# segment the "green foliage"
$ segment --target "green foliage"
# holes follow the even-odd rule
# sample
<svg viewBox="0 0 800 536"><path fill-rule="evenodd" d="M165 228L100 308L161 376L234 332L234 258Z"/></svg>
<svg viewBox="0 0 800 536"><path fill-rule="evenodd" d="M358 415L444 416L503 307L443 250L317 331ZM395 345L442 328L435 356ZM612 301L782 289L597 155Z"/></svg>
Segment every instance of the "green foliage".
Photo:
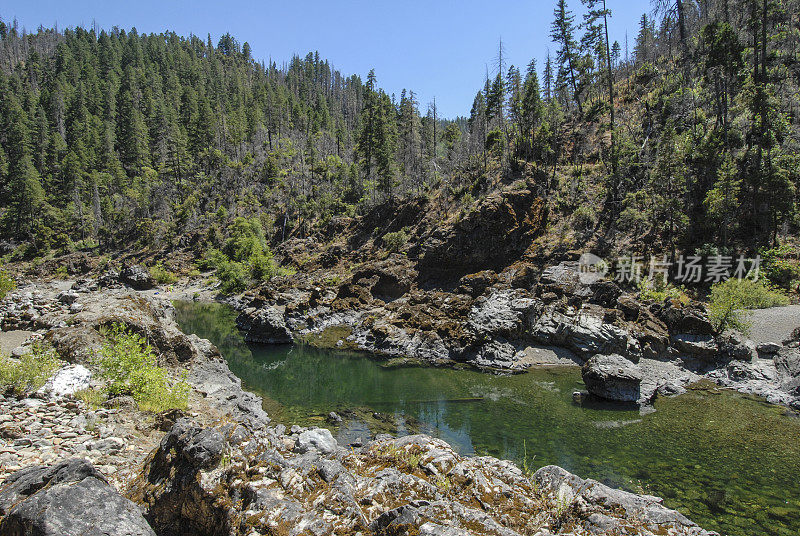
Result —
<svg viewBox="0 0 800 536"><path fill-rule="evenodd" d="M652 279L643 279L639 282L638 289L638 295L640 300L645 301L653 301L661 303L667 300L674 300L682 304L687 304L691 301L684 288L672 285L663 276L659 277L658 276Z"/></svg>
<svg viewBox="0 0 800 536"><path fill-rule="evenodd" d="M59 359L54 349L46 343L36 342L29 353L24 355L19 360L8 357L0 356L0 390L4 392L11 392L18 397L37 390L43 386L47 380L59 367Z"/></svg>
<svg viewBox="0 0 800 536"><path fill-rule="evenodd" d="M747 333L749 329L748 314L747 310L765 308L777 306L788 305L789 299L782 293L772 288L764 280L738 279L733 278L712 285L709 303L709 317L715 330L719 333L727 329L732 329Z"/></svg>
<svg viewBox="0 0 800 536"><path fill-rule="evenodd" d="M178 281L178 277L174 273L165 268L161 262L159 262L153 266L149 268L149 273L154 280L159 284L172 284Z"/></svg>
<svg viewBox="0 0 800 536"><path fill-rule="evenodd" d="M408 241L409 237L405 229L399 231L387 233L382 237L382 241L387 251L396 252L402 249Z"/></svg>
<svg viewBox="0 0 800 536"><path fill-rule="evenodd" d="M5 270L0 270L0 300L4 298L8 293L16 288L16 283L9 275Z"/></svg>
<svg viewBox="0 0 800 536"><path fill-rule="evenodd" d="M762 269L764 274L771 283L785 290L791 290L797 287L800 282L800 253L797 248L788 244L784 244L762 251L760 254L762 258Z"/></svg>
<svg viewBox="0 0 800 536"><path fill-rule="evenodd" d="M122 324L116 323L103 331L105 342L95 356L101 375L107 382L108 393L112 396L131 395L143 411L161 411L172 408L186 409L190 387L184 378L171 379L166 369L157 366L157 359L152 350L143 337L126 329Z"/></svg>

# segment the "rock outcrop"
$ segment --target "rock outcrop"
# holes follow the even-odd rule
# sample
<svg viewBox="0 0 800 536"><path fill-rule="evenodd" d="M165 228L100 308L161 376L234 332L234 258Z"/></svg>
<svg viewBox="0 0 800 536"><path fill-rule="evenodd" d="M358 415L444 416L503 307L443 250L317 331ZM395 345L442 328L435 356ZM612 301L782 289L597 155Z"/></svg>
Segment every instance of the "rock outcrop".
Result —
<svg viewBox="0 0 800 536"><path fill-rule="evenodd" d="M145 520L138 506L120 495L96 469L86 460L73 458L52 466L29 466L9 476L0 490L0 534L8 536L102 536L106 535L127 536L155 536L155 533Z"/></svg>
<svg viewBox="0 0 800 536"><path fill-rule="evenodd" d="M600 526L635 533L663 533L700 536L708 534L683 516L664 507L657 497L639 496L612 489L592 481L584 481L557 468L543 468L531 479L512 463L489 457L461 457L445 442L425 435L377 439L360 448L341 449L320 429L295 429L287 435L282 426L254 432L228 425L205 430L183 419L174 426L147 462L142 477L133 484L133 497L144 505L148 521L161 533L180 531L205 536L220 534L322 534L356 533L380 535L395 534L499 534L505 536L528 534L596 534Z"/></svg>
<svg viewBox="0 0 800 536"><path fill-rule="evenodd" d="M272 344L280 344L292 342L292 336L286 325L283 312L274 307L267 306L259 309L246 310L237 317L237 324L244 334L245 340L249 342Z"/></svg>
<svg viewBox="0 0 800 536"><path fill-rule="evenodd" d="M152 277L146 269L140 265L136 264L123 268L119 275L120 281L128 285L137 290L148 290L155 287L156 283Z"/></svg>

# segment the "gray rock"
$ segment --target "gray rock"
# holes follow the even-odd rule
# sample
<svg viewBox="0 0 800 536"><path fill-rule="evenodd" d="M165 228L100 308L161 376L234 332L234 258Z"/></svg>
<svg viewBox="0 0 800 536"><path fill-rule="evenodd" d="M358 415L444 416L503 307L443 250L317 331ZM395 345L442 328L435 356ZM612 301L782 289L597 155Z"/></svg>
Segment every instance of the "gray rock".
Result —
<svg viewBox="0 0 800 536"><path fill-rule="evenodd" d="M73 458L51 467L33 466L22 469L8 478L0 494L0 515L4 515L0 527L0 534L11 536L155 536L155 533L145 520L139 508L132 502L121 496L87 460Z"/></svg>
<svg viewBox="0 0 800 536"><path fill-rule="evenodd" d="M594 305L588 305L573 314L568 314L550 307L542 314L529 316L529 332L533 339L540 344L567 348L585 358L598 353L608 354L612 353L621 354L636 361L641 355L641 347L638 341L626 330L618 326L605 322L603 317L604 309Z"/></svg>
<svg viewBox="0 0 800 536"><path fill-rule="evenodd" d="M246 341L267 344L282 344L292 342L291 334L286 325L284 315L277 309L273 307L267 306L249 314L245 313L240 314L237 320L237 324L244 333Z"/></svg>
<svg viewBox="0 0 800 536"><path fill-rule="evenodd" d="M755 343L745 337L740 333L733 331L726 331L717 338L717 343L719 347L720 354L732 359L743 360L751 360L758 357L757 349Z"/></svg>
<svg viewBox="0 0 800 536"><path fill-rule="evenodd" d="M71 305L78 300L79 297L76 291L65 291L58 294L56 298L59 302L67 305Z"/></svg>
<svg viewBox="0 0 800 536"><path fill-rule="evenodd" d="M594 395L609 400L623 402L638 402L641 395L640 387L643 377L640 367L618 354L604 355L599 354L594 356L585 363L582 369L582 377L588 391Z"/></svg>
<svg viewBox="0 0 800 536"><path fill-rule="evenodd" d="M532 479L542 491L555 495L560 503L570 505L582 500L591 505L601 506L610 511L623 511L627 517L640 519L650 527L657 526L659 533L667 533L670 527L680 530L682 533L703 536L711 534L698 526L680 513L662 506L662 498L646 495L638 495L609 487L592 479L583 479L557 466L550 465L539 469L534 475ZM604 514L602 518L595 518L594 523L606 525L614 521Z"/></svg>
<svg viewBox="0 0 800 536"><path fill-rule="evenodd" d="M138 264L126 267L122 270L119 276L119 280L137 290L148 290L155 287L156 283L145 268Z"/></svg>
<svg viewBox="0 0 800 536"><path fill-rule="evenodd" d="M309 451L315 449L323 454L330 454L336 452L338 445L337 441L333 437L329 430L322 428L318 428L301 432L296 441L295 450L300 453L304 453Z"/></svg>
<svg viewBox="0 0 800 536"><path fill-rule="evenodd" d="M684 353L696 357L706 359L715 357L718 352L718 346L712 335L702 335L681 333L671 336L672 344L675 348Z"/></svg>
<svg viewBox="0 0 800 536"><path fill-rule="evenodd" d="M781 350L782 346L779 344L772 342L767 342L758 344L756 348L759 355L765 354L768 355L772 355L776 354Z"/></svg>
<svg viewBox="0 0 800 536"><path fill-rule="evenodd" d="M796 395L800 395L800 349L793 347L782 347L775 356L773 360L778 376L781 387L787 391Z"/></svg>

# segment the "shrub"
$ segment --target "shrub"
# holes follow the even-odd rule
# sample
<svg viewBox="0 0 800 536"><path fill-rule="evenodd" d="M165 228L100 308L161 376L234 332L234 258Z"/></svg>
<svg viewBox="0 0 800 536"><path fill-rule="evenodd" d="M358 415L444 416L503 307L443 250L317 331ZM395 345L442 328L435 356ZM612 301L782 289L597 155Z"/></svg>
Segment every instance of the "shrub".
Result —
<svg viewBox="0 0 800 536"><path fill-rule="evenodd" d="M161 262L159 262L153 266L148 270L152 278L159 284L171 284L175 283L178 279L176 275L172 272L165 268Z"/></svg>
<svg viewBox="0 0 800 536"><path fill-rule="evenodd" d="M767 250L761 252L763 272L770 282L784 289L789 290L800 281L800 261L797 260L798 254L797 250L788 245L782 245L777 247Z"/></svg>
<svg viewBox="0 0 800 536"><path fill-rule="evenodd" d="M589 232L595 227L597 219L595 212L592 208L586 205L580 205L574 212L572 216L572 225L573 229L579 232Z"/></svg>
<svg viewBox="0 0 800 536"><path fill-rule="evenodd" d="M652 279L644 279L640 281L638 286L639 294L639 299L643 301L650 301L663 302L668 299L672 300L676 300L682 304L689 304L690 298L686 293L684 288L675 286L666 281L663 277L656 277Z"/></svg>
<svg viewBox="0 0 800 536"><path fill-rule="evenodd" d="M16 288L16 283L8 274L5 270L0 270L0 299L2 299L12 290Z"/></svg>
<svg viewBox="0 0 800 536"><path fill-rule="evenodd" d="M6 357L0 357L0 387L3 392L12 392L19 396L35 391L42 387L48 379L59 368L59 359L54 349L49 344L38 342L34 344L31 352L23 356L18 360Z"/></svg>
<svg viewBox="0 0 800 536"><path fill-rule="evenodd" d="M109 328L103 331L105 341L96 356L101 375L108 383L108 392L110 396L131 395L143 411L162 411L173 408L186 409L188 402L189 385L183 377L177 380L171 379L166 369L158 366L156 357L143 337L125 329L123 325L115 323Z"/></svg>
<svg viewBox="0 0 800 536"><path fill-rule="evenodd" d="M709 316L715 330L719 333L727 329L734 329L745 333L749 332L748 310L785 305L789 304L789 299L782 293L773 289L763 280L754 281L749 279L731 279L712 285L709 303Z"/></svg>
<svg viewBox="0 0 800 536"><path fill-rule="evenodd" d="M217 267L216 276L220 282L220 290L225 294L234 294L246 290L249 280L247 271L243 264L238 262L228 260L223 262Z"/></svg>
<svg viewBox="0 0 800 536"><path fill-rule="evenodd" d="M407 243L409 236L405 230L399 230L401 231L387 233L382 238L384 246L389 252L397 252Z"/></svg>

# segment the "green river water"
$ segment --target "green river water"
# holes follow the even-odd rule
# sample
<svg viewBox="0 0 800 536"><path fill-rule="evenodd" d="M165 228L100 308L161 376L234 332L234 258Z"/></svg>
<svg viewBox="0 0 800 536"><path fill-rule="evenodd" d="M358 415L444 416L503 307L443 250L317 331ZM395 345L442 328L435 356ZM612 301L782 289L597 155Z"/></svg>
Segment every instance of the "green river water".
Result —
<svg viewBox="0 0 800 536"><path fill-rule="evenodd" d="M275 421L291 424L329 426L323 418L332 410L350 418L333 430L343 445L385 431L397 434L423 432L443 438L463 454L485 454L513 460L532 469L555 463L581 476L594 478L615 487L662 496L667 506L678 509L705 528L736 536L800 534L800 419L761 400L710 387L694 389L682 396L656 401L657 412L642 416L635 410L602 405L578 406L572 402L572 392L584 388L576 367L544 368L513 376L498 376L475 371L414 367L386 368L369 356L302 346L247 345L235 327L235 312L225 305L177 302L177 319L183 330L211 340L227 359L230 369L242 379L245 387L263 396L265 408Z"/></svg>

